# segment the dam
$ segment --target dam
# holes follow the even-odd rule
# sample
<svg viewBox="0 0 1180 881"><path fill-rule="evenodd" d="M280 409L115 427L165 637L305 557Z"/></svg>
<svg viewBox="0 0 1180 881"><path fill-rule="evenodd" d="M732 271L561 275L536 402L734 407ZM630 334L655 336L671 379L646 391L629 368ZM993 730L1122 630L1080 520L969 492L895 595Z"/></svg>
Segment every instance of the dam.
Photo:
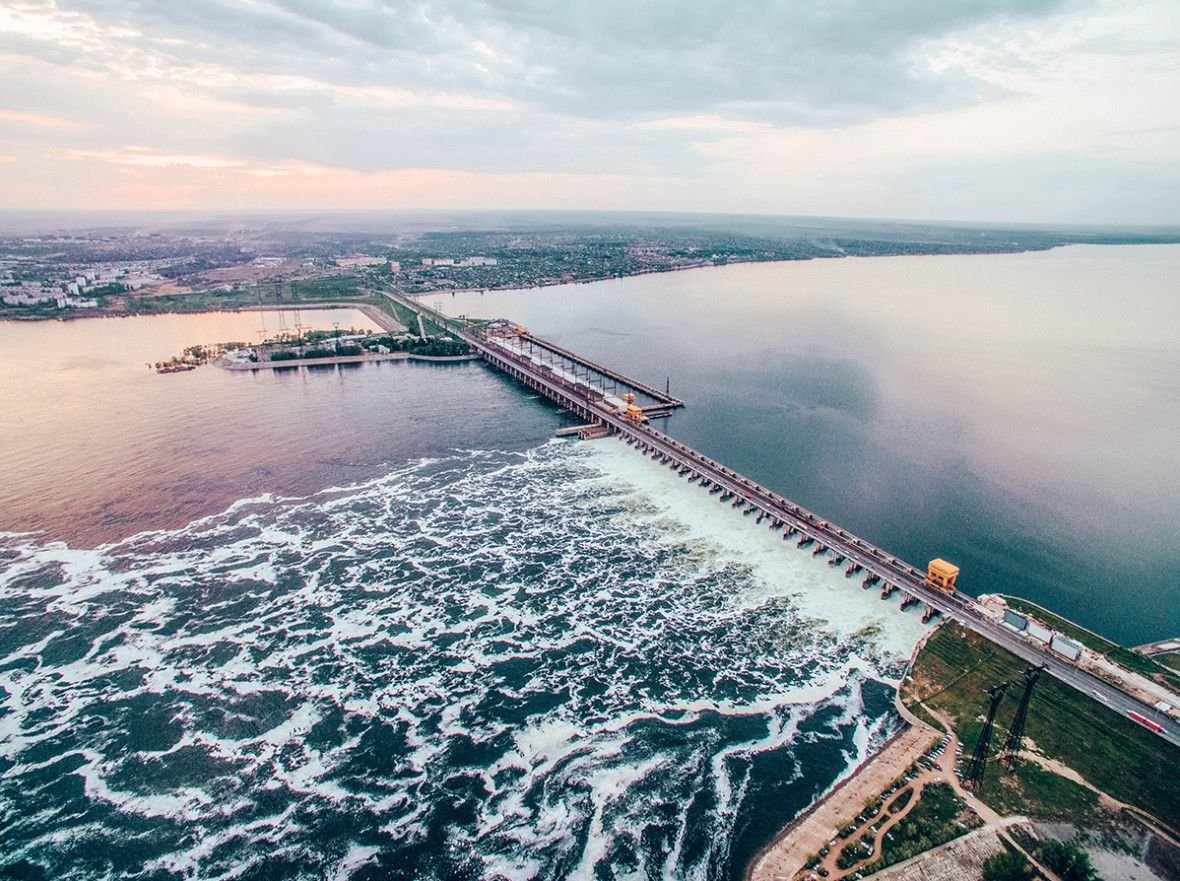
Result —
<svg viewBox="0 0 1180 881"><path fill-rule="evenodd" d="M925 621L938 614L961 624L1113 710L1136 721L1148 720L1147 729L1180 746L1180 721L1176 703L1162 706L1146 695L1115 684L1078 663L1079 655L1056 650L1012 629L980 603L956 588L957 568L936 559L925 570L911 564L651 426L650 422L686 404L654 387L599 365L508 321L471 322L442 315L405 296L386 293L393 300L426 316L468 344L487 364L585 421L578 434L587 438L613 438L670 469L752 519L817 557L826 555L831 565L842 566L848 579L863 574L862 588L879 586L883 601L900 591L902 609L921 603Z"/></svg>

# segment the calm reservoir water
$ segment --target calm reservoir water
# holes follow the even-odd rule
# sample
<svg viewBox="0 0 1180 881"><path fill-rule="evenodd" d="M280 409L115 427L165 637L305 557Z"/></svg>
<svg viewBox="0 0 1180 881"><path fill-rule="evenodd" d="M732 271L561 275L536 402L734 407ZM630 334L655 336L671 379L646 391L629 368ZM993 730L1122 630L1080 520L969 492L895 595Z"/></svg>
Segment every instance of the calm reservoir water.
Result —
<svg viewBox="0 0 1180 881"><path fill-rule="evenodd" d="M513 317L535 332L653 384L665 383L690 405L663 424L669 433L918 565L940 555L962 566L961 586L973 594L1002 591L1040 602L1130 646L1180 632L1180 246L1074 247L1018 255L866 258L739 266L560 288L430 297L426 302L451 313Z"/></svg>
<svg viewBox="0 0 1180 881"><path fill-rule="evenodd" d="M562 414L479 365L380 364L354 368L158 376L143 367L192 343L252 336L258 317L233 314L0 326L0 446L6 465L0 505L0 731L0 865L29 878L733 878L776 829L857 764L893 729L892 677L924 630L916 610L904 613L618 443L553 442ZM1180 248L1071 249L1035 255L838 261L737 267L558 289L438 298L457 312L514 316L540 333L678 392L691 405L666 425L671 432L911 560L940 552L962 564L971 590L1001 586L1047 602L1131 642L1176 630L1177 309L1168 289L1180 266ZM363 326L362 315L318 317Z"/></svg>

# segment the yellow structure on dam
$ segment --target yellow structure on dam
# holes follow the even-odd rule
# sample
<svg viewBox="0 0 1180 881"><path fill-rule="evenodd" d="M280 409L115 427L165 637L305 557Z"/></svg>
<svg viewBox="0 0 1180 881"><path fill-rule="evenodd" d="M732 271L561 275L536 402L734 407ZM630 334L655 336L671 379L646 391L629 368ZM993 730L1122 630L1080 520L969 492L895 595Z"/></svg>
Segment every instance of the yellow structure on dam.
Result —
<svg viewBox="0 0 1180 881"><path fill-rule="evenodd" d="M925 583L947 593L953 593L955 589L955 582L960 571L959 567L939 558L929 562Z"/></svg>

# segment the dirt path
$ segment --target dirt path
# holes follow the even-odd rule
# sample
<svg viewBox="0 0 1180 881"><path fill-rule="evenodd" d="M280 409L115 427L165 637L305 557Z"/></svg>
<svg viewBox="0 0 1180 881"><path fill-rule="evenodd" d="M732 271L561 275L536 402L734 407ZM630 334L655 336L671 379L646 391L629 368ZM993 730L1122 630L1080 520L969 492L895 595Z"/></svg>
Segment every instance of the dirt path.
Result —
<svg viewBox="0 0 1180 881"><path fill-rule="evenodd" d="M814 872L814 877L825 877L835 881L849 877L880 856L885 835L915 808L925 787L933 783L946 782L984 822L984 828L993 828L1002 839L1015 846L1005 829L1013 820L1003 817L975 797L973 793L963 788L956 772L956 761L959 743L949 719L943 715L925 707L946 729L942 736L943 752L935 759L935 767L923 769L908 785L894 794L875 816L867 820L851 835L834 846ZM913 794L905 808L882 825L874 835L872 850L847 869L842 870L836 867L840 852L850 842L857 841L863 834L863 830L878 820L907 790L912 790ZM811 878L813 873L803 874L800 870L796 878ZM935 734L935 730L923 725L925 731ZM822 876L817 871L821 868L828 873ZM1053 877L1049 872L1046 877Z"/></svg>
<svg viewBox="0 0 1180 881"><path fill-rule="evenodd" d="M867 799L887 789L918 758L925 753L938 735L928 725L908 726L886 744L872 759L831 791L815 805L784 830L753 859L746 875L747 881L791 881L803 867L809 857L817 852L832 839L835 829L861 812Z"/></svg>
<svg viewBox="0 0 1180 881"><path fill-rule="evenodd" d="M876 859L881 855L884 836L913 810L920 800L921 795L926 786L938 782L946 782L958 791L954 770L957 740L952 733L949 739L943 741L944 749L934 769L924 769L908 784L890 797L877 814L865 821L856 832L834 845L818 868L825 870L828 874L819 876L830 878L834 881L854 874L867 863ZM884 814L889 817L874 835L872 852L867 852L852 866L847 869L838 869L837 862L844 847L863 836L862 830L872 825ZM905 808L890 817L887 810L907 793L913 792Z"/></svg>

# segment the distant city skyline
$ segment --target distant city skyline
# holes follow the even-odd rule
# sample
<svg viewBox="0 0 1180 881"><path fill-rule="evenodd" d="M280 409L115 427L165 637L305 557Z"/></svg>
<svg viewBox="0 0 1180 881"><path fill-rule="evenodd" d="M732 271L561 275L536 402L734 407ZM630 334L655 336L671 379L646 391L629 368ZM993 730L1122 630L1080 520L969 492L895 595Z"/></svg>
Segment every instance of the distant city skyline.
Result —
<svg viewBox="0 0 1180 881"><path fill-rule="evenodd" d="M157 0L0 0L0 209L236 211L386 209L560 209L690 211L1038 223L1177 224L1180 216L1180 5L1171 0L1000 0L815 4L599 2L559 9L531 0L497 3L268 0L181 5Z"/></svg>

